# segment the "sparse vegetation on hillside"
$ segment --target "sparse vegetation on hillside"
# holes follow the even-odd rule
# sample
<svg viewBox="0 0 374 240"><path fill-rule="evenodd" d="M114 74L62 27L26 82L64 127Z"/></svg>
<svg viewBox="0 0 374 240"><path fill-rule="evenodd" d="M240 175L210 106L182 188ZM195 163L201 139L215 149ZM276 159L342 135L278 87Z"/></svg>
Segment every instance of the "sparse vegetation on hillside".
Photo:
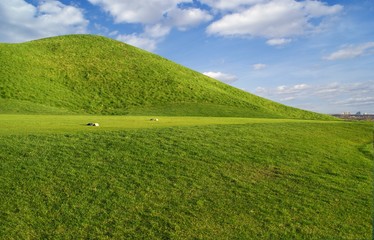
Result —
<svg viewBox="0 0 374 240"><path fill-rule="evenodd" d="M125 115L129 114L148 115L156 113L160 115L219 116L225 116L320 119L330 117L323 115L309 112L285 106L253 95L230 86L174 63L161 57L114 40L98 36L86 35L69 35L39 40L20 44L0 44L0 102L14 103L13 107L0 108L1 113L21 112L25 105L38 104L31 110L35 113L59 113L63 112L77 113Z"/></svg>

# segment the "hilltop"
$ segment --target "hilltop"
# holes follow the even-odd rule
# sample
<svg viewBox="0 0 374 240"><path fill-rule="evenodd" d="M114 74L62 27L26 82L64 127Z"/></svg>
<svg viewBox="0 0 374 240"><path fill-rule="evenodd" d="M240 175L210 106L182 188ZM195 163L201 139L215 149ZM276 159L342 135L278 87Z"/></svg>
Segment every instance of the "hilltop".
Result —
<svg viewBox="0 0 374 240"><path fill-rule="evenodd" d="M0 44L0 82L0 113L59 113L118 115L159 115L182 116L222 116L311 119L324 119L330 117L323 115L289 107L254 95L230 86L161 57L118 41L99 36L89 35L68 35L43 39L17 44Z"/></svg>

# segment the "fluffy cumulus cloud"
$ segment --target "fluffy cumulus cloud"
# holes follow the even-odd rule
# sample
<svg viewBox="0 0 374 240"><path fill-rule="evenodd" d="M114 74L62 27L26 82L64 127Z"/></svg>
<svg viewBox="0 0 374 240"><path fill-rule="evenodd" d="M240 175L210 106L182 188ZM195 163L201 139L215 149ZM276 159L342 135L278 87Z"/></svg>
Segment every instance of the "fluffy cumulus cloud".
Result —
<svg viewBox="0 0 374 240"><path fill-rule="evenodd" d="M318 1L274 0L267 0L250 6L246 8L241 8L224 16L218 20L209 25L206 33L223 36L240 36L261 37L269 39L268 45L278 45L288 43L292 37L303 35L314 31L320 26L315 22L321 22L323 17L331 16L340 12L344 8L340 5L334 5L330 6ZM318 19L320 21L314 21Z"/></svg>
<svg viewBox="0 0 374 240"><path fill-rule="evenodd" d="M305 11L306 16L313 18L317 17L321 17L331 15L337 14L336 13L341 11L343 7L340 5L327 6L327 5L320 1L311 0L307 0L302 3Z"/></svg>
<svg viewBox="0 0 374 240"><path fill-rule="evenodd" d="M191 27L193 27L205 21L209 21L212 17L204 11L197 9L184 9L174 8L169 11L167 16L163 20L158 22L154 24L145 24L144 28L142 33L124 34L118 34L116 39L148 51L154 51L156 48L158 43L166 36L167 36L174 27L178 28L180 30L185 30Z"/></svg>
<svg viewBox="0 0 374 240"><path fill-rule="evenodd" d="M341 5L329 5L321 1L305 0L209 0L136 0L86 0L91 4L102 9L103 13L107 13L116 25L118 29L112 29L110 36L129 43L133 43L146 49L155 49L158 43L174 29L184 31L204 23L210 24L206 29L206 33L221 36L240 36L261 37L266 39L269 46L280 46L290 43L294 37L315 31L327 17L335 15L343 10ZM84 11L76 6L65 4L60 0L41 0L35 1L13 0L11 1L0 1L0 41L17 42L44 37L72 33L84 33L89 22L84 16ZM121 30L123 24L138 24L143 31L124 34ZM325 58L329 59L342 58L343 55L348 57L347 51L361 50L353 49L343 50ZM105 28L98 22L93 22L94 29L107 35L110 30Z"/></svg>
<svg viewBox="0 0 374 240"><path fill-rule="evenodd" d="M147 25L151 25L163 23L171 26L182 27L188 27L196 25L202 22L211 20L212 16L207 12L198 8L186 8L184 9L177 6L182 3L188 3L194 1L176 0L155 0L151 1L145 0L139 0L135 1L131 0L89 0L90 3L99 6L111 15L114 19L116 23L139 23Z"/></svg>
<svg viewBox="0 0 374 240"><path fill-rule="evenodd" d="M170 20L170 25L174 26L182 30L184 30L190 27L192 27L204 22L210 21L213 17L207 12L199 9L194 8L186 9L175 8L169 12L168 16Z"/></svg>
<svg viewBox="0 0 374 240"><path fill-rule="evenodd" d="M171 31L171 27L161 24L156 24L152 25L147 25L144 27L144 31L142 33L122 34L121 35L118 31L112 35L115 37L118 40L143 49L147 51L155 51L157 47L157 45L163 38L165 36Z"/></svg>
<svg viewBox="0 0 374 240"><path fill-rule="evenodd" d="M148 51L153 51L156 49L157 41L156 39L150 38L145 37L134 34L124 35L119 34L116 38L118 40L129 44Z"/></svg>
<svg viewBox="0 0 374 240"><path fill-rule="evenodd" d="M36 6L28 3L23 0L14 0L10 1L0 1L0 41L5 42L21 42L39 38L65 34L74 33L85 33L88 22L84 17L82 10L76 7L67 5L55 0L46 1L42 1Z"/></svg>
<svg viewBox="0 0 374 240"><path fill-rule="evenodd" d="M113 17L115 23L127 23L140 24L144 27L144 31L141 33L126 35L122 35L118 33L117 39L151 51L155 50L157 43L161 41L163 37L167 36L173 28L184 30L194 27L204 22L210 21L213 17L207 11L197 8L190 7L182 9L181 4L192 3L192 0L155 0L151 1L145 0L139 0L135 1L131 0L87 0L92 4L100 7L106 12Z"/></svg>
<svg viewBox="0 0 374 240"><path fill-rule="evenodd" d="M133 0L88 0L91 4L97 5L101 7L113 17L116 23L137 23L154 24L161 20L166 12L176 6L181 0L152 0L154 1L140 0L135 1Z"/></svg>
<svg viewBox="0 0 374 240"><path fill-rule="evenodd" d="M204 72L203 74L210 77L221 81L227 83L232 83L238 80L237 76L220 72Z"/></svg>
<svg viewBox="0 0 374 240"><path fill-rule="evenodd" d="M136 33L137 38L146 39L155 42L159 42L164 37L168 35L173 28L184 31L203 23L210 23L206 30L207 34L222 36L258 37L265 38L268 45L273 46L281 46L291 43L293 38L310 33L315 32L324 26L324 22L328 17L333 16L342 11L343 7L337 4L333 5L329 5L321 1L307 0L229 0L201 0L197 1L193 0L139 0L135 1L131 0L87 0L92 4L100 7L113 18L115 23L125 23L141 24L144 28L144 32L140 33ZM207 6L202 9L201 4ZM158 27L160 31L153 31ZM124 39L122 36L117 38Z"/></svg>
<svg viewBox="0 0 374 240"><path fill-rule="evenodd" d="M324 57L324 59L329 60L336 60L349 59L358 57L369 54L374 54L374 42L366 42L368 43L363 43L363 44L346 46L337 51L332 53L329 55Z"/></svg>

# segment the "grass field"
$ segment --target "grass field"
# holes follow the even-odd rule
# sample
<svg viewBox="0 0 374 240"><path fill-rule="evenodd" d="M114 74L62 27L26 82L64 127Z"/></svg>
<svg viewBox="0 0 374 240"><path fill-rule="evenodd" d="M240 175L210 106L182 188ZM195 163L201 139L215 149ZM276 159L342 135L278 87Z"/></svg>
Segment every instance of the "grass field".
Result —
<svg viewBox="0 0 374 240"><path fill-rule="evenodd" d="M274 119L176 117L160 117L158 122L149 121L153 116L103 116L0 115L0 239L222 239L371 239L373 207L373 124L336 121L313 121ZM98 128L85 126L86 122L98 122L102 125Z"/></svg>
<svg viewBox="0 0 374 240"><path fill-rule="evenodd" d="M268 119L254 118L212 117L179 117L157 116L115 116L71 115L26 115L2 114L0 117L0 124L2 128L0 131L0 135L40 133L56 133L79 132L99 132L111 130L142 129L140 128L161 128L177 126L193 126L217 124L217 125L265 123L299 122L326 122L324 121L288 119ZM95 128L86 126L86 124L90 122L97 122L100 124L100 128ZM153 118L156 118L160 121L149 121Z"/></svg>

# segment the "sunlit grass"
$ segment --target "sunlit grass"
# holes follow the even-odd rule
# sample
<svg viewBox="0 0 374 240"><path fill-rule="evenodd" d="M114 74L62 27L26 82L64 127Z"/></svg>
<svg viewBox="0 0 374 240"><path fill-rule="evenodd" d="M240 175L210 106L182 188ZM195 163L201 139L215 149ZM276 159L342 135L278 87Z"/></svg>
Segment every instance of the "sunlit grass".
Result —
<svg viewBox="0 0 374 240"><path fill-rule="evenodd" d="M244 91L240 90L156 55L108 38L89 35L69 35L16 44L8 44L0 43L0 113L29 113L70 114L123 115L201 116L209 116L279 118L327 119L328 116L293 108L264 99Z"/></svg>
<svg viewBox="0 0 374 240"><path fill-rule="evenodd" d="M370 239L373 207L373 192L372 126L366 123L328 122L284 120L217 118L160 118L158 122L151 122L148 117L52 116L2 115L1 119L0 158L0 239L90 238L107 239L343 239ZM100 122L99 128L83 126L88 121ZM8 130L21 122L32 127L24 128L13 127L13 132Z"/></svg>
<svg viewBox="0 0 374 240"><path fill-rule="evenodd" d="M35 115L13 114L0 114L0 135L9 134L51 133L80 132L98 132L112 130L121 130L139 128L160 128L176 126L218 125L268 123L301 122L312 122L316 123L325 121L288 119L273 119L251 118L216 117L181 117L159 116L118 116L72 115ZM90 122L96 122L101 125L98 127L88 127L86 124ZM150 121L156 117L159 121Z"/></svg>

